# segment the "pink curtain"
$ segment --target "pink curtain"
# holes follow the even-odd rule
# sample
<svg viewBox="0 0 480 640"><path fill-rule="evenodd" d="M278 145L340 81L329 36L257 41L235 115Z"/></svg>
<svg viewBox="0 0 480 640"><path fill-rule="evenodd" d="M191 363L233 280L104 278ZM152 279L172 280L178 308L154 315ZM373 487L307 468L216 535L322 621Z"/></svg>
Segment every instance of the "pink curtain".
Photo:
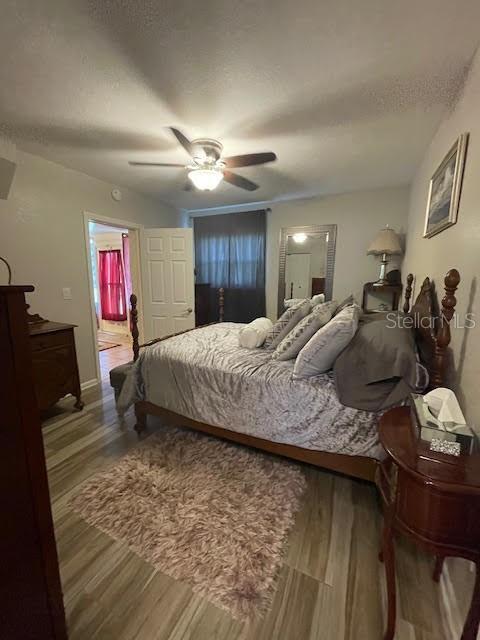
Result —
<svg viewBox="0 0 480 640"><path fill-rule="evenodd" d="M127 319L124 272L121 252L118 248L117 250L103 250L99 251L99 283L100 293L101 315L102 319L113 321L124 321Z"/></svg>
<svg viewBox="0 0 480 640"><path fill-rule="evenodd" d="M125 285L127 305L129 305L130 297L132 293L131 271L130 264L130 257L129 236L126 234L122 234L122 239L123 257L124 265Z"/></svg>

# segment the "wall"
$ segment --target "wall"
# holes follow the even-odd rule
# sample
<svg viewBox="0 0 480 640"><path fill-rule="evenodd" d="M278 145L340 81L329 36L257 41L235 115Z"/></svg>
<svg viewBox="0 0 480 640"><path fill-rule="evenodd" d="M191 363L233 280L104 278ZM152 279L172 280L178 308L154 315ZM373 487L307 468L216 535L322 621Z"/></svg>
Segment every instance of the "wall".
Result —
<svg viewBox="0 0 480 640"><path fill-rule="evenodd" d="M462 279L457 292L457 311L460 324L468 312L476 315L476 327L471 329L456 328L452 329L450 383L456 392L468 421L480 432L480 396L478 389L480 378L480 328L478 282L480 271L480 182L478 177L480 172L480 52L476 53L462 92L455 107L439 128L430 145L416 174L412 187L408 223L407 250L405 261L406 268L416 274L416 291L427 274L436 282L437 290L441 290L445 273L451 266L458 269ZM423 239L425 212L430 178L458 136L469 131L470 136L457 224L429 239ZM466 560L449 560L444 571L441 587L445 602L444 614L450 625L451 637L459 637L469 604L472 591L474 574L467 567Z"/></svg>
<svg viewBox="0 0 480 640"><path fill-rule="evenodd" d="M405 234L408 205L408 188L397 188L357 192L341 195L273 204L267 220L267 268L266 272L267 314L272 320L277 314L277 296L280 232L282 227L316 224L337 224L337 235L333 295L335 299L342 300L351 293L361 302L363 283L378 279L379 263L376 258L366 255L367 249L376 232L387 224L401 234ZM396 265L392 262L391 267Z"/></svg>
<svg viewBox="0 0 480 640"><path fill-rule="evenodd" d="M8 201L0 201L0 254L11 263L15 284L33 284L37 290L28 298L32 310L49 319L77 324L75 332L81 380L85 382L96 378L94 343L91 320L83 212L133 221L148 227L177 225L177 214L172 208L148 199L127 189L122 189L123 199L116 203L111 197L112 185L15 149L14 145L0 140L0 155L17 162L18 166ZM71 287L73 300L63 300L62 287ZM0 277L5 281L4 271L0 271Z"/></svg>
<svg viewBox="0 0 480 640"><path fill-rule="evenodd" d="M442 288L444 275L450 267L458 268L462 278L457 295L457 310L461 320L466 312L479 313L478 280L480 269L480 182L478 178L480 170L480 54L477 53L463 91L453 111L440 127L422 161L412 186L408 224L406 267L417 276L417 291L424 276L434 277L438 290ZM470 132L470 136L457 224L429 239L423 239L425 212L430 178L458 136L464 132ZM478 318L476 328L471 330L457 329L452 330L452 352L453 362L451 381L459 396L468 419L476 426L480 427L480 395L477 390L480 377L480 323Z"/></svg>

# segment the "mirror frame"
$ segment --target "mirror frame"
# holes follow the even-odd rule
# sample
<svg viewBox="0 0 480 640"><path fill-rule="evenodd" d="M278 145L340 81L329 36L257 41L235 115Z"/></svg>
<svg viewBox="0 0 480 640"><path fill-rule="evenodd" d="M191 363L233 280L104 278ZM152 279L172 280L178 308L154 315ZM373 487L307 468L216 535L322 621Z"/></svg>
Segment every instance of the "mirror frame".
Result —
<svg viewBox="0 0 480 640"><path fill-rule="evenodd" d="M285 275L287 242L288 237L296 233L305 233L311 236L321 236L328 235L326 258L325 285L325 301L332 300L334 268L336 246L337 224L331 225L316 225L302 226L282 227L280 235L279 268L277 310L278 308L278 318L284 312Z"/></svg>

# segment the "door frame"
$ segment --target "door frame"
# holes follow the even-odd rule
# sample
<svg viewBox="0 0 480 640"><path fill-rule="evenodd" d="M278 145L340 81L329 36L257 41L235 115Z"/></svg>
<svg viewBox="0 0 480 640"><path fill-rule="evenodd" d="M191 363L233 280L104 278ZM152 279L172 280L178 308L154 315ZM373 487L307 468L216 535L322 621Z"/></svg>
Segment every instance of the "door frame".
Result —
<svg viewBox="0 0 480 640"><path fill-rule="evenodd" d="M299 253L291 253L286 255L285 268L285 293L284 295L285 299L292 298L311 298L312 296L311 290L312 286L311 281L311 254L298 252ZM288 279L289 267L291 260L290 260L294 255L298 260L297 256L305 256L309 259L305 261L308 263L308 272L305 283L307 290L304 295L300 292L292 292L292 296L288 290Z"/></svg>
<svg viewBox="0 0 480 640"><path fill-rule="evenodd" d="M90 256L90 242L89 221L96 222L119 228L128 229L130 245L130 259L132 286L132 292L137 295L139 309L143 309L142 269L141 271L141 239L143 236L144 225L127 220L100 215L89 211L83 211L84 227L84 235L88 276L88 286L90 302L91 323L93 338L93 344L94 356L96 367L96 374L98 383L101 383L101 376L99 352L97 348L98 336L96 312L94 302L93 279L93 275ZM144 329L142 313L138 319L139 339L140 343L144 341Z"/></svg>

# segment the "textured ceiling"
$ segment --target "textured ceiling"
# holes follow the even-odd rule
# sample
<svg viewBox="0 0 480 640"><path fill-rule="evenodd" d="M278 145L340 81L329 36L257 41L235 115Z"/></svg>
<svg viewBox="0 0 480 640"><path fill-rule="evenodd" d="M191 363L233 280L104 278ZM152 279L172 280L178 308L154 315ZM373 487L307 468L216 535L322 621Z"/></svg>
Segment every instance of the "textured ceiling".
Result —
<svg viewBox="0 0 480 640"><path fill-rule="evenodd" d="M380 0L72 0L3 0L0 27L0 130L14 138L20 148L119 185L127 186L187 209L315 195L407 183L441 119L456 94L479 39L480 3L476 0L403 0L399 2ZM261 184L259 191L249 193L224 183L215 193L183 192L185 173L180 169L144 169L127 166L128 159L164 162L188 162L188 156L165 127L178 126L190 137L216 137L223 142L226 155L271 150L278 154L277 163L237 171Z"/></svg>

